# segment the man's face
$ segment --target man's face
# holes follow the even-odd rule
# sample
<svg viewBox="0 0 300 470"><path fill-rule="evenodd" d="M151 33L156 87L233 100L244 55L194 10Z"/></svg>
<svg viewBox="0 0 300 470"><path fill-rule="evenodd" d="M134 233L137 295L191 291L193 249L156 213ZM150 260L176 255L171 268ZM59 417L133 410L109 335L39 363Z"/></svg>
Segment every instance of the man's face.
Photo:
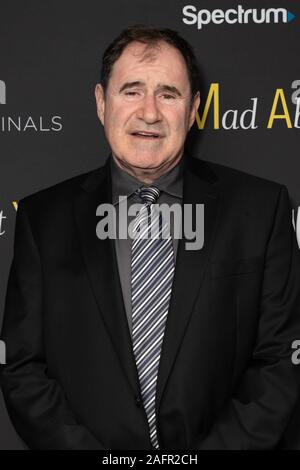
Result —
<svg viewBox="0 0 300 470"><path fill-rule="evenodd" d="M149 169L158 169L173 166L182 156L186 136L195 119L195 114L200 102L198 94L191 104L191 92L186 65L183 58L178 50L164 42L159 43L157 47L150 48L139 42L132 42L125 49L113 66L105 98L101 84L97 85L95 90L98 115L104 127L107 139L113 153L122 163L126 168Z"/></svg>

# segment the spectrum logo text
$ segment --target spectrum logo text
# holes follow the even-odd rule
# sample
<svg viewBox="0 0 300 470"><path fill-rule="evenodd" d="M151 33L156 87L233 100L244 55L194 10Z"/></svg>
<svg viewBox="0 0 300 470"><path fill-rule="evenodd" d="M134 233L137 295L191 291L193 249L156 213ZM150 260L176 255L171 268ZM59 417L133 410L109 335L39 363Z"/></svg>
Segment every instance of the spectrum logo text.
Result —
<svg viewBox="0 0 300 470"><path fill-rule="evenodd" d="M231 25L238 23L239 24L246 24L250 23L263 24L270 24L287 23L291 21L295 18L294 14L284 8L280 8L244 9L241 4L236 8L231 8L226 10L218 9L211 11L204 9L199 10L193 5L186 5L183 9L183 22L188 25L195 25L196 23L198 29L202 29L204 25L208 25L209 23L213 23L217 25L224 23Z"/></svg>

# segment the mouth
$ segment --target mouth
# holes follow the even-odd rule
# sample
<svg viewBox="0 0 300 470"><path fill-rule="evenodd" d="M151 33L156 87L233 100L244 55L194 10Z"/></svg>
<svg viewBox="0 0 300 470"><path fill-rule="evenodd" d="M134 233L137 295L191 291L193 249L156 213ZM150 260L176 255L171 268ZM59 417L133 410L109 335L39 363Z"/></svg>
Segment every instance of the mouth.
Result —
<svg viewBox="0 0 300 470"><path fill-rule="evenodd" d="M133 136L141 139L156 140L162 138L162 135L156 132L138 131L134 131L130 133Z"/></svg>

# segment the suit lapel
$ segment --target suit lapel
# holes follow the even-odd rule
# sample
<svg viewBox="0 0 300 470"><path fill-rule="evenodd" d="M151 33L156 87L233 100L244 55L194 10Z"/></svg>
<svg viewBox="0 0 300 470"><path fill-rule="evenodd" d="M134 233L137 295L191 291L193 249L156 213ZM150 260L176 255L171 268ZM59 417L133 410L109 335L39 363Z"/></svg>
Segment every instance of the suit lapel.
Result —
<svg viewBox="0 0 300 470"><path fill-rule="evenodd" d="M91 286L100 312L123 369L135 395L139 388L138 377L133 352L131 339L122 293L115 250L114 240L108 238L101 241L96 234L96 226L100 219L96 214L96 209L100 203L112 203L111 178L108 158L106 165L91 173L83 183L74 202L74 211L82 252Z"/></svg>
<svg viewBox="0 0 300 470"><path fill-rule="evenodd" d="M173 286L163 343L157 382L156 408L158 412L164 390L190 318L197 295L201 287L212 247L218 219L220 213L219 192L217 186L213 184L216 180L215 176L203 161L189 158L185 171L183 191L183 215L184 213L184 204L204 204L204 247L199 250L186 250L184 233L178 244L178 253L173 282Z"/></svg>

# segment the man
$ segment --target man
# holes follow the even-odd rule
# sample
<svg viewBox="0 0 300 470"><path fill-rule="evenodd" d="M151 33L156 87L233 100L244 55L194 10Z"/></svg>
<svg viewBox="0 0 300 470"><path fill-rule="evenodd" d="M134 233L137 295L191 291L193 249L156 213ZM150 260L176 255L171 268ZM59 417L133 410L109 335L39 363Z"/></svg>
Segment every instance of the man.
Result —
<svg viewBox="0 0 300 470"><path fill-rule="evenodd" d="M295 366L291 363L292 342L300 337L299 255L291 222L291 210L287 191L284 186L215 164L187 156L184 150L186 135L193 124L200 100L195 59L190 46L174 31L136 26L123 31L104 53L101 82L96 87L97 110L112 152L103 167L39 192L20 201L16 224L14 256L9 278L2 336L7 346L7 364L2 370L1 383L8 411L18 433L31 449L275 449L281 439L298 399ZM178 240L175 236L175 227L160 216L159 220L167 234L165 241L142 238L139 229L156 203L179 204L185 214L187 206L204 205L204 245L200 250L187 249L185 234ZM125 200L130 205L140 202L140 210L134 219L136 238L96 237L100 206L109 203L120 213Z"/></svg>

